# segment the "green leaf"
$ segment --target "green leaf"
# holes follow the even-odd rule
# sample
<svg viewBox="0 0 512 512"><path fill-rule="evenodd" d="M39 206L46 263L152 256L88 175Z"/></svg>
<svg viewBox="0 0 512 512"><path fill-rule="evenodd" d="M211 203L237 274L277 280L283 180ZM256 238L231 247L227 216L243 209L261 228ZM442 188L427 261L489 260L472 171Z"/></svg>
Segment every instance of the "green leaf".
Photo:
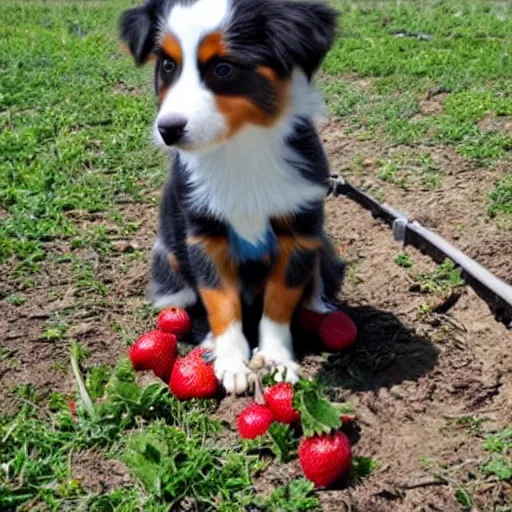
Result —
<svg viewBox="0 0 512 512"><path fill-rule="evenodd" d="M340 415L350 414L354 412L352 405L348 403L332 403L331 405L335 408Z"/></svg>
<svg viewBox="0 0 512 512"><path fill-rule="evenodd" d="M86 386L88 390L92 400L96 400L102 397L104 393L107 382L108 383L111 373L111 368L106 365L99 365L99 366L92 368L89 372L86 379Z"/></svg>
<svg viewBox="0 0 512 512"><path fill-rule="evenodd" d="M298 441L289 425L274 422L270 427L268 432L272 442L270 448L280 462L287 462L295 457Z"/></svg>
<svg viewBox="0 0 512 512"><path fill-rule="evenodd" d="M265 503L262 503L263 510L270 512L300 512L320 510L320 502L315 493L315 487L313 483L303 478L299 478L291 481L288 485L276 488L274 492L268 498Z"/></svg>
<svg viewBox="0 0 512 512"><path fill-rule="evenodd" d="M338 409L329 402L322 394L318 386L310 382L304 381L300 381L295 392L294 403L294 407L301 413L301 421L303 430L306 437L328 433L340 428L342 423Z"/></svg>
<svg viewBox="0 0 512 512"><path fill-rule="evenodd" d="M484 472L496 475L499 478L504 481L512 481L512 460L507 460L502 457L495 457L487 464L482 467Z"/></svg>
<svg viewBox="0 0 512 512"><path fill-rule="evenodd" d="M508 426L508 427L501 431L495 434L486 437L484 443L484 449L487 451L502 453L508 449L512 450L512 426Z"/></svg>
<svg viewBox="0 0 512 512"><path fill-rule="evenodd" d="M380 464L374 459L371 457L357 456L352 459L351 465L354 472L359 478L363 478L369 476Z"/></svg>
<svg viewBox="0 0 512 512"><path fill-rule="evenodd" d="M471 509L472 505L472 499L464 488L459 486L456 492L456 497L457 501L461 504L464 510L468 510Z"/></svg>

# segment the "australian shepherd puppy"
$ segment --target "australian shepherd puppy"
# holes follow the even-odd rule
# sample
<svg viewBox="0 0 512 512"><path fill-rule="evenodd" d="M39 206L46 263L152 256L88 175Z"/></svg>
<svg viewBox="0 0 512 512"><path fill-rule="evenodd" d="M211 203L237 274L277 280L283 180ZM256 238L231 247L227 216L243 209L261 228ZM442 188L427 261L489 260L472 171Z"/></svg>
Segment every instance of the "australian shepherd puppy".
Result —
<svg viewBox="0 0 512 512"><path fill-rule="evenodd" d="M285 0L151 0L122 14L120 32L139 66L152 58L155 63L155 90L159 105L153 132L158 144L170 150L172 166L161 200L159 232L152 253L151 299L155 307L177 306L204 312L208 327L199 335L213 342L215 372L228 393L244 393L249 385L251 351L245 317L257 312L256 333L259 357L282 378L294 382L299 374L292 343L291 321L300 306L324 313L332 308L342 282L342 267L324 233L324 201L329 183L328 163L312 120L323 105L310 80L334 41L336 13L325 5Z"/></svg>

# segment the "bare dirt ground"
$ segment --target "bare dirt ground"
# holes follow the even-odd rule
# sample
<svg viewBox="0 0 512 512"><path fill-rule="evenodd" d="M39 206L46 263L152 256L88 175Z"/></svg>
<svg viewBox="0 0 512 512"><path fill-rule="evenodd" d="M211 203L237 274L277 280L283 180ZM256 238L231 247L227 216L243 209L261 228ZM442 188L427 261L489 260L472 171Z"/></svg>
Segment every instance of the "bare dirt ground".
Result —
<svg viewBox="0 0 512 512"><path fill-rule="evenodd" d="M348 354L327 357L320 353L304 355L304 373L329 385L334 398L352 401L359 420L351 431L355 454L374 458L380 465L362 484L345 480L339 489L319 492L324 510L372 512L453 511L462 510L455 493L462 484L474 499L474 510L510 510L511 486L505 483L479 476L477 469L489 456L482 449L481 431L464 418L489 420L482 424L483 432L501 428L512 421L512 333L496 322L485 305L468 287L462 288L460 298L447 312L422 314L421 307L428 299L416 289L411 274L436 268L430 260L413 249L406 250L414 264L413 269L403 269L393 261L400 250L387 227L372 218L370 214L345 198L328 198L326 207L329 233L350 267L341 299L361 332L356 347ZM130 240L116 240L117 252L102 258L91 249L81 249L78 258L93 265L98 279L110 287L106 297L77 280L70 262L49 259L30 287L22 280L10 280L10 267L0 268L0 287L12 293L22 291L28 300L20 305L4 304L0 321L0 334L7 357L0 358L0 403L6 412L13 406L9 390L16 385L32 383L42 392L71 392L74 384L68 368L69 340L73 339L92 352L92 362L114 363L126 349L125 333L142 332L155 321L144 300L147 270L146 256L135 258L131 250L138 247L147 255L155 232L156 212L154 205L122 205L122 214L140 227ZM445 178L441 189L409 193L384 185L386 201L416 217L442 235L456 241L459 246L506 280L512 274L511 235L500 231L482 214L474 214L482 209L471 165L447 149L435 154ZM331 125L323 133L334 170L342 171L351 152L366 155L368 167L385 151L374 143L355 142L344 135L340 124ZM297 462L286 465L271 465L254 484L264 493L301 472ZM95 467L94 459L86 454L83 466L90 477L97 469L98 479L91 478L93 487L110 472L117 480L104 486L121 485L127 479L118 468ZM226 399L216 415L232 424L235 412L243 407L245 400ZM48 339L42 336L49 323L65 321L69 326L61 339ZM78 222L110 224L105 216L76 212ZM70 241L60 241L48 248L55 256L71 252ZM484 172L500 174L504 170L496 169ZM444 478L439 482L433 477L439 473Z"/></svg>
<svg viewBox="0 0 512 512"><path fill-rule="evenodd" d="M381 145L374 140L369 141L361 140L345 133L346 127L341 120L333 119L321 130L324 143L330 155L331 167L345 177L354 185L382 196L381 200L444 237L505 281L512 282L512 229L500 229L498 222L487 214L487 197L495 182L510 172L510 162L499 162L491 167L479 167L471 160L462 156L449 146L427 146ZM430 155L441 181L437 187L426 187L414 182L403 188L379 178L382 163L397 157L402 158L407 155L424 153ZM428 109L442 108L441 99L428 101Z"/></svg>

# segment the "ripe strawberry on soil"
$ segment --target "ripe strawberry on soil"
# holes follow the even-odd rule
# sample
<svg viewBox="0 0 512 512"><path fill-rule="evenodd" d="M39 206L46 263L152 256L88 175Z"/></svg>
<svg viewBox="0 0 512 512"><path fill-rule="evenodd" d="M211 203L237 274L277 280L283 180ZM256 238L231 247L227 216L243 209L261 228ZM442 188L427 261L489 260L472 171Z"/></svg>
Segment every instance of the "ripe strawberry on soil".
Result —
<svg viewBox="0 0 512 512"><path fill-rule="evenodd" d="M335 351L340 351L354 344L357 337L357 329L353 321L344 313L340 311L336 311L326 316L320 325L319 336L323 344L328 350Z"/></svg>
<svg viewBox="0 0 512 512"><path fill-rule="evenodd" d="M351 450L348 438L341 432L337 432L333 434L324 434L303 439L300 444L299 449L299 459L304 475L318 487L327 487L342 477L345 472L349 469L351 460Z"/></svg>
<svg viewBox="0 0 512 512"><path fill-rule="evenodd" d="M317 335L319 331L321 325L326 316L325 314L320 313L310 310L303 308L299 311L298 322L302 333L306 336L310 336Z"/></svg>
<svg viewBox="0 0 512 512"><path fill-rule="evenodd" d="M203 356L207 351L201 348L196 348L183 358L178 358L173 369L169 384L171 392L180 400L188 400L194 398L211 398L217 393L218 387L218 382L214 372L213 365L206 362Z"/></svg>
<svg viewBox="0 0 512 512"><path fill-rule="evenodd" d="M296 422L300 419L300 414L293 406L294 391L292 384L284 382L273 385L264 391L264 397L267 405L276 420L283 423L292 424Z"/></svg>
<svg viewBox="0 0 512 512"><path fill-rule="evenodd" d="M252 403L240 413L237 419L237 429L242 438L247 439L254 439L266 433L273 421L274 417L271 411L267 406L256 403Z"/></svg>
<svg viewBox="0 0 512 512"><path fill-rule="evenodd" d="M191 320L189 315L184 309L175 307L170 307L162 310L159 314L157 320L158 329L164 332L173 334L179 337L183 336L188 333L191 327Z"/></svg>
<svg viewBox="0 0 512 512"><path fill-rule="evenodd" d="M177 339L175 335L157 330L153 330L142 335L131 348L129 354L133 366L136 371L147 370L151 370L160 378L167 383L171 374L177 355Z"/></svg>

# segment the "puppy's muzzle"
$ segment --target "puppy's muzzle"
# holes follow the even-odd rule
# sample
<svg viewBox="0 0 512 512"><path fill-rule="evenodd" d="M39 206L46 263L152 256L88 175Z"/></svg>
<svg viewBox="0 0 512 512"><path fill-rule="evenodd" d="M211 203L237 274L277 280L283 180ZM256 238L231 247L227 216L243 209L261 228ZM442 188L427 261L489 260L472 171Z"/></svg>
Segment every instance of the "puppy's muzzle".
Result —
<svg viewBox="0 0 512 512"><path fill-rule="evenodd" d="M181 141L183 137L188 120L183 114L169 114L159 119L157 125L158 130L162 138L166 145L171 146Z"/></svg>

